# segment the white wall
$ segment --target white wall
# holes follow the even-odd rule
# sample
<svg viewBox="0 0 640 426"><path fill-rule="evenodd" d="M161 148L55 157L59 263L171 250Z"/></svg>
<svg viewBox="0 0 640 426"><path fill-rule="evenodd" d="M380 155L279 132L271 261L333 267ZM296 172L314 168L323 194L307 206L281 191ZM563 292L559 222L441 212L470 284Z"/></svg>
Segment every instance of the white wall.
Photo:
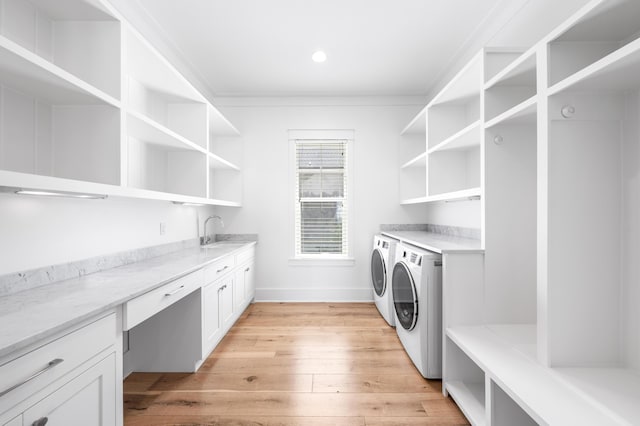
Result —
<svg viewBox="0 0 640 426"><path fill-rule="evenodd" d="M359 101L350 100L351 106L341 101L292 99L288 100L228 100L220 100L218 107L242 132L244 144L244 196L242 209L218 208L218 212L225 220L225 233L259 233L256 259L257 300L303 300L328 301L371 300L369 261L372 239L382 223L424 223L424 206L400 206L398 192L398 147L400 131L420 109L420 105L365 105ZM293 183L290 179L289 142L287 133L288 129L355 129L354 150L354 175L352 228L354 264L349 266L299 266L290 264L293 242L293 224L290 219L294 196Z"/></svg>
<svg viewBox="0 0 640 426"><path fill-rule="evenodd" d="M20 196L12 194L0 194L0 275L56 264L64 263L127 250L197 238L197 218L204 219L208 213L213 213L212 208L178 206L166 201L141 200L114 198L103 200L93 200ZM166 223L166 233L160 236L160 222Z"/></svg>

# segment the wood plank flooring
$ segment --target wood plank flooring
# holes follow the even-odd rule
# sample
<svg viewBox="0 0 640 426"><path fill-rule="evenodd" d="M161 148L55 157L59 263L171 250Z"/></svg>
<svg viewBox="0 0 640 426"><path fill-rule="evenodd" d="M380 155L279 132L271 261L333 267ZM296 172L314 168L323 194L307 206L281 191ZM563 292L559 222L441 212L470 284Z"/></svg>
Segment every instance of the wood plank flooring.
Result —
<svg viewBox="0 0 640 426"><path fill-rule="evenodd" d="M249 307L196 374L133 373L124 381L125 426L160 425L207 425L316 426L469 425L452 399L442 397L440 381L425 380L419 374L404 351L393 329L384 322L372 303L256 303Z"/></svg>

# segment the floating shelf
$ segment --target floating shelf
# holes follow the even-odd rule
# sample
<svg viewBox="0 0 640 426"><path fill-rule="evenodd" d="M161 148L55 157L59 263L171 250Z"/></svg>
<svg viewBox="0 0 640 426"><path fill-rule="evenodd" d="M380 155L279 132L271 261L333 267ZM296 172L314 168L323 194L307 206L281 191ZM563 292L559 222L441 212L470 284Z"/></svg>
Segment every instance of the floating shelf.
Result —
<svg viewBox="0 0 640 426"><path fill-rule="evenodd" d="M128 134L140 140L150 144L163 146L176 149L197 151L205 154L208 152L203 148L173 131L138 112L129 110L127 122Z"/></svg>
<svg viewBox="0 0 640 426"><path fill-rule="evenodd" d="M531 49L521 55L485 84L485 90L501 85L506 86L522 86L529 85L533 82L534 86L536 79L536 58L534 49Z"/></svg>
<svg viewBox="0 0 640 426"><path fill-rule="evenodd" d="M567 89L578 90L619 90L636 89L640 88L640 83L637 76L640 75L640 39L637 39L614 52L559 82L550 88L548 92L550 97L551 96Z"/></svg>
<svg viewBox="0 0 640 426"><path fill-rule="evenodd" d="M4 84L56 105L101 104L107 104L116 107L121 106L119 101L46 60L6 38L0 35L0 80Z"/></svg>
<svg viewBox="0 0 640 426"><path fill-rule="evenodd" d="M209 159L209 167L213 169L224 169L240 171L239 167L232 163L214 154L209 152L207 155Z"/></svg>
<svg viewBox="0 0 640 426"><path fill-rule="evenodd" d="M481 188L472 188L456 191L433 195L426 197L426 202L449 201L462 201L466 199L471 200L479 199L482 193Z"/></svg>
<svg viewBox="0 0 640 426"><path fill-rule="evenodd" d="M450 103L463 102L467 99L472 98L479 95L482 83L482 57L483 51L472 59L434 98L429 104L429 107L441 104Z"/></svg>
<svg viewBox="0 0 640 426"><path fill-rule="evenodd" d="M425 106L411 121L401 132L400 135L421 134L426 134L426 112L427 108Z"/></svg>
<svg viewBox="0 0 640 426"><path fill-rule="evenodd" d="M429 150L429 154L440 151L455 150L462 150L474 147L480 146L481 140L480 130L481 126L480 120L478 120L469 125L455 134L446 139Z"/></svg>
<svg viewBox="0 0 640 426"><path fill-rule="evenodd" d="M427 154L428 153L424 152L417 156L407 162L401 166L401 169L413 167L426 167L427 161Z"/></svg>
<svg viewBox="0 0 640 426"><path fill-rule="evenodd" d="M537 96L534 96L517 105L505 112L489 121L485 124L485 128L490 128L500 124L536 124L537 100Z"/></svg>
<svg viewBox="0 0 640 426"><path fill-rule="evenodd" d="M415 198L402 200L400 203L402 205L406 205L419 204L428 202L426 195L425 197L417 197Z"/></svg>
<svg viewBox="0 0 640 426"><path fill-rule="evenodd" d="M239 136L240 134L236 127L231 124L215 107L211 106L208 109L209 130L210 136Z"/></svg>

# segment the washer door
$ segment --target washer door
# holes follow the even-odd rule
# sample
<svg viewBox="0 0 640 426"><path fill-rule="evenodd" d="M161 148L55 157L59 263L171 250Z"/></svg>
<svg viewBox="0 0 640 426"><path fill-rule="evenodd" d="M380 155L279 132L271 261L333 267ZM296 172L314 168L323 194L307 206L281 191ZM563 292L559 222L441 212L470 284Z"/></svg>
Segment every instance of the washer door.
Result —
<svg viewBox="0 0 640 426"><path fill-rule="evenodd" d="M399 322L405 330L411 330L415 327L418 317L418 299L414 281L409 269L404 262L399 262L394 265L392 280L392 286L393 300L396 314Z"/></svg>
<svg viewBox="0 0 640 426"><path fill-rule="evenodd" d="M375 292L377 296L381 297L385 293L386 289L386 283L387 279L386 268L384 260L381 253L380 249L377 248L373 250L371 258L371 275L373 287Z"/></svg>

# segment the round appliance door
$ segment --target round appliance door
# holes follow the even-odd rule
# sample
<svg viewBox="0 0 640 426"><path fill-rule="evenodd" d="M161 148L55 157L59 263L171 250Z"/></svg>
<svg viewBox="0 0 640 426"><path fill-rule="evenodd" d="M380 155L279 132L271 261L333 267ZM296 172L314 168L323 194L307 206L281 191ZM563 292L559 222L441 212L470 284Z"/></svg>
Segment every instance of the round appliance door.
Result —
<svg viewBox="0 0 640 426"><path fill-rule="evenodd" d="M408 268L404 262L399 262L394 265L392 280L392 289L394 306L398 321L404 329L411 330L416 326L418 315L418 299L414 281L412 276Z"/></svg>
<svg viewBox="0 0 640 426"><path fill-rule="evenodd" d="M385 263L380 250L377 248L373 250L371 258L371 275L373 287L375 292L377 296L381 297L385 293L386 289L386 284L387 278Z"/></svg>

